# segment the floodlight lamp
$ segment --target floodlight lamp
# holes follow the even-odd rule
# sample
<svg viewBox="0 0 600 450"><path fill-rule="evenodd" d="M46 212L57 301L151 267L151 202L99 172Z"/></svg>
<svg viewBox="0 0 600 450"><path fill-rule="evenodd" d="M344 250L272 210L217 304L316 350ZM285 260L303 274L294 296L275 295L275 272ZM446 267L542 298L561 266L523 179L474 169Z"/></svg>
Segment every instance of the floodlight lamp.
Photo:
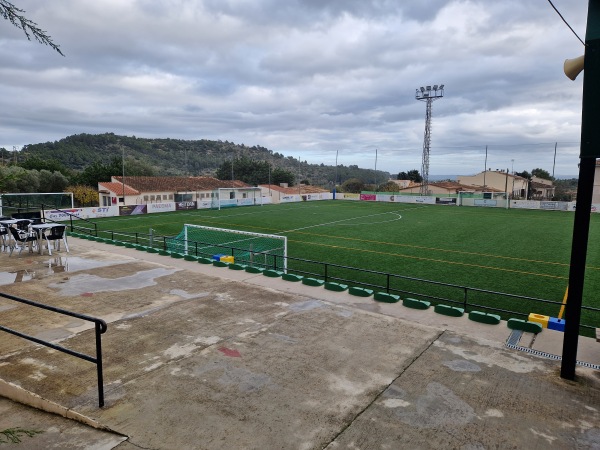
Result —
<svg viewBox="0 0 600 450"><path fill-rule="evenodd" d="M429 86L426 87L427 91L431 91L431 86L427 85Z"/></svg>
<svg viewBox="0 0 600 450"><path fill-rule="evenodd" d="M424 87L420 87L421 92L423 93L425 90L425 88Z"/></svg>
<svg viewBox="0 0 600 450"><path fill-rule="evenodd" d="M438 85L434 85L433 88L434 91L437 91L438 89Z"/></svg>
<svg viewBox="0 0 600 450"><path fill-rule="evenodd" d="M439 90L443 90L444 86L444 84L443 84L439 86Z"/></svg>

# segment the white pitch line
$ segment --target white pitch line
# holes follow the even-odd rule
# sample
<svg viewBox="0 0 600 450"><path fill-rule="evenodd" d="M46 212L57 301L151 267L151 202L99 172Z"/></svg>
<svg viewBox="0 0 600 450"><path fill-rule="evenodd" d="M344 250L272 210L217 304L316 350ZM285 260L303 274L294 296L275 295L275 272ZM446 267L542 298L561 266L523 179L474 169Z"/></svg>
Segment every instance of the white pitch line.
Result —
<svg viewBox="0 0 600 450"><path fill-rule="evenodd" d="M385 220L376 222L364 222L345 224L339 224L339 226L358 226L363 225L378 224L387 223L400 220L402 219L402 215L399 214L394 212L390 212L388 213L393 214L398 217L396 217L389 220Z"/></svg>
<svg viewBox="0 0 600 450"><path fill-rule="evenodd" d="M356 217L325 223L307 226L305 227L283 231L275 234L289 233L311 228L330 225L335 224L346 221L366 218L378 216L388 214L395 214L399 215L398 212L404 210L397 210L395 211L391 211L363 216ZM419 209L417 208L410 208L410 210ZM424 206L418 208L424 208ZM393 220L398 220L397 218Z"/></svg>

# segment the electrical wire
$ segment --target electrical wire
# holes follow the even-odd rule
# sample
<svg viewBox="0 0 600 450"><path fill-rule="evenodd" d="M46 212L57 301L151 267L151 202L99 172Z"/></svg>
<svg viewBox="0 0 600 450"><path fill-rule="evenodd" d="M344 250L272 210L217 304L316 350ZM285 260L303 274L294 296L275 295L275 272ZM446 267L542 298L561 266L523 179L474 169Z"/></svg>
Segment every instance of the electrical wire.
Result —
<svg viewBox="0 0 600 450"><path fill-rule="evenodd" d="M573 33L581 43L585 46L586 46L585 42L581 39L569 24L558 10L554 5L551 0L548 0L549 3L555 11L560 17L563 21Z"/></svg>

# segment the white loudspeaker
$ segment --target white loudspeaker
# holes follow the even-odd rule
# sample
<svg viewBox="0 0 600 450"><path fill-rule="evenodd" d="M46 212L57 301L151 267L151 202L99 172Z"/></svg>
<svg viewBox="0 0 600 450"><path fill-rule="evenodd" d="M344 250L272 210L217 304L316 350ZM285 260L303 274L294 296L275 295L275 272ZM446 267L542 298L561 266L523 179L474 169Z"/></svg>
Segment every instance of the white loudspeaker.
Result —
<svg viewBox="0 0 600 450"><path fill-rule="evenodd" d="M573 59L569 59L565 60L564 65L564 72L567 77L574 81L579 74L584 68L584 55Z"/></svg>

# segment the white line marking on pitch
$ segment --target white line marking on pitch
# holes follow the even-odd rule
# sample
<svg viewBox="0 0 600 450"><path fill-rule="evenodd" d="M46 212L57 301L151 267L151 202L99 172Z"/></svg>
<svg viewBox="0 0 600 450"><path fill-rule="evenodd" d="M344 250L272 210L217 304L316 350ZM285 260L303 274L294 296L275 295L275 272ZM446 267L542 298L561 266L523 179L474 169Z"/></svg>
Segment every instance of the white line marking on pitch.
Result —
<svg viewBox="0 0 600 450"><path fill-rule="evenodd" d="M331 222L312 225L295 229L287 230L280 232L275 234L289 233L311 228L330 225L335 224L346 221L367 218L372 217L389 214L393 214L397 215L401 218L400 214L397 213L404 210L398 210L396 211L391 211L380 213L363 216L349 218ZM418 208L410 208L411 211ZM393 221L400 219L394 218ZM426 206L422 206L422 208Z"/></svg>

